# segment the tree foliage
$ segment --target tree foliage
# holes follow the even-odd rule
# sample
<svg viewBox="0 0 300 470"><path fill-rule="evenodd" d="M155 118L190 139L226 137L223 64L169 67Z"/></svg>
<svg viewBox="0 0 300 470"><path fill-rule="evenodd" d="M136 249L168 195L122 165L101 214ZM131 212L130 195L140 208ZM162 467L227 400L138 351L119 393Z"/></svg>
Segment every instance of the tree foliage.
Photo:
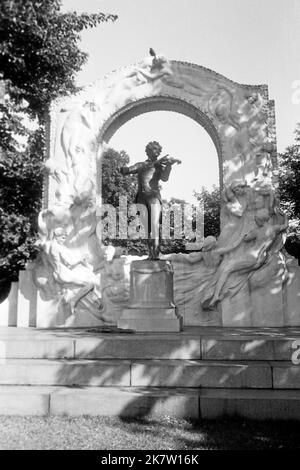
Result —
<svg viewBox="0 0 300 470"><path fill-rule="evenodd" d="M289 224L288 235L285 244L285 248L289 254L297 258L300 266L300 124L297 125L295 132L295 141L293 145L287 147L284 153L279 155L279 177L280 199L282 209L287 213L289 220Z"/></svg>
<svg viewBox="0 0 300 470"><path fill-rule="evenodd" d="M220 189L214 186L212 190L210 191L203 186L200 192L194 192L194 196L204 209L204 236L212 235L218 237L220 233L220 212L221 202L220 193Z"/></svg>
<svg viewBox="0 0 300 470"><path fill-rule="evenodd" d="M290 223L290 233L294 234L300 231L300 123L295 130L295 141L293 145L287 147L284 153L279 155L279 183L281 207L288 215Z"/></svg>
<svg viewBox="0 0 300 470"><path fill-rule="evenodd" d="M41 206L44 150L44 127L45 117L51 101L62 95L73 93L78 90L75 83L75 77L87 58L87 54L81 51L78 46L81 31L86 28L93 27L104 21L115 20L117 16L100 13L91 14L61 13L61 0L1 0L0 6L0 174L0 279L17 279L19 269L23 268L27 260L34 255L37 229L37 217ZM30 129L27 123L31 119L35 119L35 130ZM19 144L22 137L24 142Z"/></svg>
<svg viewBox="0 0 300 470"><path fill-rule="evenodd" d="M147 245L144 239L137 239L133 240L128 238L124 239L119 237L119 200L120 196L126 196L127 200L127 210L130 204L134 204L137 191L137 180L135 175L131 175L123 176L120 171L122 167L129 164L129 157L125 151L121 151L119 152L109 147L105 152L102 158L102 200L104 204L111 204L116 210L117 221L116 234L116 238L111 238L108 234L103 241L107 244L112 244L116 247L120 247L124 253L135 255L147 255ZM125 223L127 227L132 220L132 217L128 216L127 211L125 217L126 217Z"/></svg>
<svg viewBox="0 0 300 470"><path fill-rule="evenodd" d="M78 48L81 30L92 27L104 21L115 20L117 16L100 13L91 14L61 13L61 0L2 0L0 4L0 21L1 41L0 50L2 78L11 84L10 91L11 98L20 103L24 99L28 104L28 113L34 116L41 116L46 112L51 101L60 95L76 91L75 76L87 59L87 54Z"/></svg>
<svg viewBox="0 0 300 470"><path fill-rule="evenodd" d="M133 204L137 190L137 184L136 177L129 175L125 177L122 175L120 169L129 164L129 157L125 151L119 152L109 147L105 152L102 158L102 199L104 204L111 204L113 207L117 208L119 204L119 196L127 196L128 202Z"/></svg>
<svg viewBox="0 0 300 470"><path fill-rule="evenodd" d="M39 129L29 137L28 146L24 152L6 152L5 157L0 159L0 198L1 202L0 213L0 278L16 278L18 270L23 267L26 262L36 251L34 244L36 239L37 225L37 215L40 209L41 199L42 166L40 161L39 152L43 150L44 140L42 129Z"/></svg>

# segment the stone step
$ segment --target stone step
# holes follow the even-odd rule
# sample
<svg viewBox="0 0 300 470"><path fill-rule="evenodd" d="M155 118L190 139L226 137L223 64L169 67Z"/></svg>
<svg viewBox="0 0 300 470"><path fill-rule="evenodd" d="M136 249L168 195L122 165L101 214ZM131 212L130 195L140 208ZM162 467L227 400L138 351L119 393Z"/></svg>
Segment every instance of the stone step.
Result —
<svg viewBox="0 0 300 470"><path fill-rule="evenodd" d="M59 338L45 338L39 339L35 338L21 339L0 339L0 360L5 358L18 359L47 359L74 358L75 354L75 343L73 339Z"/></svg>
<svg viewBox="0 0 300 470"><path fill-rule="evenodd" d="M41 416L66 415L72 416L89 415L134 417L148 416L159 417L168 415L176 418L213 419L229 416L240 416L245 418L273 420L277 419L296 420L300 421L300 397L298 392L287 390L256 390L221 389L167 388L138 388L106 387L102 388L94 387L84 387L14 386L2 386L0 388L0 415L37 415Z"/></svg>
<svg viewBox="0 0 300 470"><path fill-rule="evenodd" d="M36 385L93 386L102 387L106 386L145 387L184 387L225 388L300 389L300 367L291 365L285 362L226 361L178 360L121 360L111 359L105 360L77 359L1 359L0 364L0 385Z"/></svg>
<svg viewBox="0 0 300 470"><path fill-rule="evenodd" d="M106 361L92 360L66 360L62 359L58 360L46 359L4 359L0 361L0 385L66 385L71 386L75 385L80 386L130 386L130 362L113 360Z"/></svg>
<svg viewBox="0 0 300 470"><path fill-rule="evenodd" d="M221 335L217 329L209 329L192 330L177 334L130 334L94 333L87 330L45 330L10 328L0 329L0 358L33 358L40 359L45 358L58 359L62 358L75 359L108 359L112 358L121 359L181 359L267 361L291 361L292 355L295 351L296 341L300 350L300 339L299 332L281 333L262 331L251 336L240 331L230 330L225 334Z"/></svg>
<svg viewBox="0 0 300 470"><path fill-rule="evenodd" d="M151 361L137 361L132 363L131 368L131 386L147 387L151 386L164 387L180 387L235 388L272 388L272 370L269 364L261 362L207 361L172 361L155 360Z"/></svg>
<svg viewBox="0 0 300 470"><path fill-rule="evenodd" d="M300 421L300 396L299 391L289 390L249 390L227 389L203 389L199 391L199 399L200 403L199 410L200 417L203 419L212 419L223 418L227 416L235 417L239 416L244 418L262 420L295 420Z"/></svg>
<svg viewBox="0 0 300 470"><path fill-rule="evenodd" d="M201 359L200 346L200 340L191 338L184 339L165 337L160 338L154 337L125 337L112 336L104 337L90 336L86 335L78 338L35 338L33 341L20 339L0 339L0 358L21 359L58 359L62 358L75 359L186 359Z"/></svg>

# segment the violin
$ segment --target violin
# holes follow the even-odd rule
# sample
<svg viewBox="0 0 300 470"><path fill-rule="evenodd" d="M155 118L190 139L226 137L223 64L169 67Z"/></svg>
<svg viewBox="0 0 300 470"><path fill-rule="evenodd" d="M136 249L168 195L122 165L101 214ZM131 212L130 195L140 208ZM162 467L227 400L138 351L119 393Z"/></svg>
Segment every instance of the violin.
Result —
<svg viewBox="0 0 300 470"><path fill-rule="evenodd" d="M181 161L181 160L173 158L174 157L169 157L169 154L166 154L166 155L162 157L155 161L155 164L167 164L167 163L172 165L176 163L179 164L183 163Z"/></svg>

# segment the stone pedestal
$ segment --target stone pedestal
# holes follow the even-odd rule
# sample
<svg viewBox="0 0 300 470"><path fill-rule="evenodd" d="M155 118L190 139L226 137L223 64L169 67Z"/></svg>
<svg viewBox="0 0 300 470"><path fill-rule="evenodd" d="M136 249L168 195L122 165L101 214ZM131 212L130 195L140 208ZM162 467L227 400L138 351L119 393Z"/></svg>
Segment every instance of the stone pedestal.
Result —
<svg viewBox="0 0 300 470"><path fill-rule="evenodd" d="M182 318L177 314L174 302L173 289L173 270L172 265L169 261L155 260L140 260L131 262L130 279L130 299L128 307L123 310L121 317L118 322L118 327L124 329L130 329L142 332L174 332L182 330Z"/></svg>

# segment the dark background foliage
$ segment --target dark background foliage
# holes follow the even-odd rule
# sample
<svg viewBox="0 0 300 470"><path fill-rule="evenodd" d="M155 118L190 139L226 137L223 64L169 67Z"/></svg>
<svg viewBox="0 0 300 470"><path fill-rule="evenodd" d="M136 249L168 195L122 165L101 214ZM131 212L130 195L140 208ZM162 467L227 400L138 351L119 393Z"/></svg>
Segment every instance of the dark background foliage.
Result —
<svg viewBox="0 0 300 470"><path fill-rule="evenodd" d="M0 5L0 186L0 280L17 280L18 272L36 252L35 244L37 231L37 216L41 207L43 174L42 167L44 156L44 127L47 111L52 100L62 95L76 92L75 76L87 59L87 54L81 51L78 46L81 31L86 28L93 27L102 22L117 19L115 15L106 15L102 13L89 14L61 13L61 0L1 0ZM27 123L30 118L35 120L35 129L31 131ZM19 136L23 137L23 146L19 141Z"/></svg>

